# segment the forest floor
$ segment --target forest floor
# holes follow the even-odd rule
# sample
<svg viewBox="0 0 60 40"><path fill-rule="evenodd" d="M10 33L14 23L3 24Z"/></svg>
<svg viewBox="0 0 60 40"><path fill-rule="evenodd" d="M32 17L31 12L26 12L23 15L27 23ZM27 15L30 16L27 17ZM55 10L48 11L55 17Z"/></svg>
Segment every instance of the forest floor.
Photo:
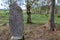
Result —
<svg viewBox="0 0 60 40"><path fill-rule="evenodd" d="M60 25L59 23L58 26L57 26L55 31L53 32L49 31L49 27L44 26L46 25L37 24L39 25L33 24L28 24L24 25L24 34L25 40L60 40L60 27L59 29ZM9 40L10 38L9 26L2 26L4 27L0 27L0 40Z"/></svg>
<svg viewBox="0 0 60 40"><path fill-rule="evenodd" d="M26 24L27 19L26 21L27 18L27 15L24 11L23 15L24 21L25 26L24 24L24 34L25 40L60 40L60 14L56 13L58 14L55 14L55 23L57 23L56 26L56 30L53 32L49 31L49 27L45 27L48 25L43 25L48 22L49 13L46 17L45 13L43 14L33 14L32 12L31 17L33 24ZM9 23L9 11L1 10L0 11L0 40L9 40L10 38L9 26L5 24L7 24ZM3 23L4 25L2 25Z"/></svg>

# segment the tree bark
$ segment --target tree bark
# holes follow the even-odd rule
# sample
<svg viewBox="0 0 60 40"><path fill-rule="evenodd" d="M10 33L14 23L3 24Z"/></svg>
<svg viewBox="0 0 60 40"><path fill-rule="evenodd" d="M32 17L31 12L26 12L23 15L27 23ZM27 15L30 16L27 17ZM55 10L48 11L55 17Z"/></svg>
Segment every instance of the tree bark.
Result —
<svg viewBox="0 0 60 40"><path fill-rule="evenodd" d="M51 0L50 12L49 21L50 30L53 31L54 31L55 24L54 21L54 12L55 4L55 0Z"/></svg>
<svg viewBox="0 0 60 40"><path fill-rule="evenodd" d="M28 4L27 9L27 23L31 23L31 15L30 6Z"/></svg>

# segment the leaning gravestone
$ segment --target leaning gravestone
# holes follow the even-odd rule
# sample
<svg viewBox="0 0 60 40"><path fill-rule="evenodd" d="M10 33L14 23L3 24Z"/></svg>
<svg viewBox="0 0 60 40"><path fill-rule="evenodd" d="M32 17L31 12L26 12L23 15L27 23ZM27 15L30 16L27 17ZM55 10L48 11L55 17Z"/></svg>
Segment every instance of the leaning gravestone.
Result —
<svg viewBox="0 0 60 40"><path fill-rule="evenodd" d="M16 4L18 3L13 2L15 3L10 4L9 8L10 6L9 15L10 13L9 19L9 23L11 35L11 40L24 40L22 39L23 35L23 29L24 31L23 24L23 16L22 9Z"/></svg>

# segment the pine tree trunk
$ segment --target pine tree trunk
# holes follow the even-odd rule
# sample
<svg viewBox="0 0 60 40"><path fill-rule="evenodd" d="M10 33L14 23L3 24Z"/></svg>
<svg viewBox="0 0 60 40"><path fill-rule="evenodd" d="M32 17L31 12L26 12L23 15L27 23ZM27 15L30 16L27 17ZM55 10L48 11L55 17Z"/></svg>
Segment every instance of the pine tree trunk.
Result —
<svg viewBox="0 0 60 40"><path fill-rule="evenodd" d="M51 0L50 12L49 21L50 30L53 31L54 31L55 24L54 21L54 12L55 4L55 0Z"/></svg>

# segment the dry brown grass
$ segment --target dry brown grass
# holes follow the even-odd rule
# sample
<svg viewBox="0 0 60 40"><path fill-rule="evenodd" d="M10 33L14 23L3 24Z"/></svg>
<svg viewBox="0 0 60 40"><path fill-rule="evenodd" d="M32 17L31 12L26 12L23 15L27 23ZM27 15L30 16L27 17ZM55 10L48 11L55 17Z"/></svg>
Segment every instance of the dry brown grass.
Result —
<svg viewBox="0 0 60 40"><path fill-rule="evenodd" d="M10 39L10 35L9 28L8 26L4 27L0 27L0 40L9 40Z"/></svg>
<svg viewBox="0 0 60 40"><path fill-rule="evenodd" d="M42 25L36 25L38 26L32 25L34 26L30 25L25 25L24 30L24 32L25 40L60 40L60 31L58 30L57 30L53 32L49 31L49 29L46 29L49 28L44 25L40 26ZM0 40L9 40L10 39L10 35L9 28L8 26L4 27L0 27Z"/></svg>

